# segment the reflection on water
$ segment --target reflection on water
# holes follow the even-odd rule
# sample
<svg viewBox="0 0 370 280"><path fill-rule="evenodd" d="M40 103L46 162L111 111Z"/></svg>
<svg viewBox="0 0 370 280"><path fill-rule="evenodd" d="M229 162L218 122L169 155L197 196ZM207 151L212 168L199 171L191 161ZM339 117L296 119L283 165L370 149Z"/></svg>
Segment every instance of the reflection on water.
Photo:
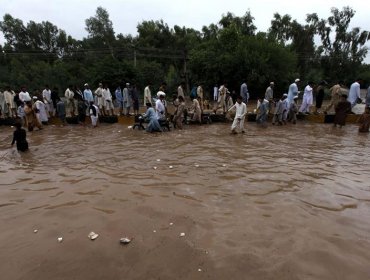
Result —
<svg viewBox="0 0 370 280"><path fill-rule="evenodd" d="M237 279L246 273L253 279L370 279L370 177L369 136L357 134L357 127L350 125L341 129L334 129L330 125L300 124L296 126L259 128L249 123L247 135L229 135L229 125L192 126L184 130L152 135L127 129L117 123L95 129L80 127L50 127L27 134L31 151L22 155L9 148L11 129L2 127L0 133L0 196L1 222L10 227L16 217L35 218L49 222L58 220L58 211L70 218L63 218L63 223L68 224L72 216L80 213L80 226L96 217L102 224L107 218L115 224L127 213L137 218L150 226L169 217L178 217L192 234L188 246L194 250L207 250L207 256L202 265L209 267L210 277L221 279L232 276ZM4 252L12 247L6 243L11 235L8 228L0 237L0 250ZM144 270L133 264L133 270ZM27 261L19 261L23 265L27 265Z"/></svg>

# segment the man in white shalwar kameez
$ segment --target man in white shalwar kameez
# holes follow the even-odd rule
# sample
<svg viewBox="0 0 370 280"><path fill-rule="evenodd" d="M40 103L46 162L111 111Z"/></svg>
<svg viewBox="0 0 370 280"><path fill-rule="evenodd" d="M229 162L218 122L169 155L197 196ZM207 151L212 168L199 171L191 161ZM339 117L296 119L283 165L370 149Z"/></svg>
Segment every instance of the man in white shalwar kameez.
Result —
<svg viewBox="0 0 370 280"><path fill-rule="evenodd" d="M293 83L289 86L287 99L289 104L293 102L294 95L295 96L297 96L299 92L298 89L298 84L300 81L301 80L297 78L294 83Z"/></svg>
<svg viewBox="0 0 370 280"><path fill-rule="evenodd" d="M9 111L8 107L6 103L4 92L0 91L0 117L3 118L7 117Z"/></svg>
<svg viewBox="0 0 370 280"><path fill-rule="evenodd" d="M308 114L311 106L312 106L313 102L313 93L312 82L308 82L308 83L304 90L303 99L299 112L304 114Z"/></svg>
<svg viewBox="0 0 370 280"><path fill-rule="evenodd" d="M198 97L193 99L193 105L192 105L194 112L192 119L192 121L197 122L201 124L202 120L202 111L201 106L199 100L200 102L200 97Z"/></svg>
<svg viewBox="0 0 370 280"><path fill-rule="evenodd" d="M229 92L226 86L227 86L225 82L220 88L219 91L219 96L217 102L217 103L214 109L214 113L216 113L218 108L222 108L224 115L226 111L226 105L225 101L226 95Z"/></svg>
<svg viewBox="0 0 370 280"><path fill-rule="evenodd" d="M247 113L247 107L245 103L243 102L242 101L242 97L240 96L237 97L237 102L227 111L229 111L235 108L236 110L235 118L231 127L231 131L233 134L237 134L237 133L236 129L238 128L238 125L240 130L242 133L245 133L244 126L245 117Z"/></svg>
<svg viewBox="0 0 370 280"><path fill-rule="evenodd" d="M285 98L286 100L286 94L284 94L276 103L275 110L272 122L272 126L273 124L274 126L277 121L279 125L282 125L283 123L283 112L284 108L283 103Z"/></svg>
<svg viewBox="0 0 370 280"><path fill-rule="evenodd" d="M30 94L26 91L26 87L23 86L21 89L21 93L20 91L19 96L20 101L22 101L24 103L30 101L31 101L31 99Z"/></svg>
<svg viewBox="0 0 370 280"><path fill-rule="evenodd" d="M45 124L47 124L48 120L48 117L46 104L45 104L35 96L33 97L35 104L34 102L34 106L37 110L35 111L37 112L36 115L40 123Z"/></svg>
<svg viewBox="0 0 370 280"><path fill-rule="evenodd" d="M354 83L351 84L347 100L347 102L348 100L351 104L352 109L357 103L357 101L360 97L360 85L361 79L357 79Z"/></svg>
<svg viewBox="0 0 370 280"><path fill-rule="evenodd" d="M112 96L110 90L108 86L104 86L102 94L104 99L105 104L104 109L105 107L105 114L108 115L114 115L114 109L113 105Z"/></svg>
<svg viewBox="0 0 370 280"><path fill-rule="evenodd" d="M54 116L54 108L53 103L51 97L51 91L48 85L46 85L46 86L42 93L43 101L46 107L47 111L49 115L50 116Z"/></svg>
<svg viewBox="0 0 370 280"><path fill-rule="evenodd" d="M7 105L9 112L9 116L14 118L17 117L17 111L16 104L14 100L15 95L16 95L14 91L13 92L9 86L7 86L5 92L4 90L4 95L5 101Z"/></svg>
<svg viewBox="0 0 370 280"><path fill-rule="evenodd" d="M242 98L244 103L248 105L249 95L247 84L245 80L240 87L240 95Z"/></svg>
<svg viewBox="0 0 370 280"><path fill-rule="evenodd" d="M153 104L152 103L151 91L150 86L151 88L151 83L147 83L149 84L145 87L144 92L144 105L145 107L147 103Z"/></svg>
<svg viewBox="0 0 370 280"><path fill-rule="evenodd" d="M128 117L130 114L131 101L130 90L130 83L126 83L125 89L124 87L122 94L123 96L123 102L124 114L126 114Z"/></svg>
<svg viewBox="0 0 370 280"><path fill-rule="evenodd" d="M213 100L216 101L218 100L219 92L218 86L216 84L213 89Z"/></svg>
<svg viewBox="0 0 370 280"><path fill-rule="evenodd" d="M282 118L283 124L287 124L287 120L289 111L291 105L291 101L290 103L287 97L287 94L283 94L283 100L282 104L283 110ZM294 96L293 98L293 103L294 101Z"/></svg>
<svg viewBox="0 0 370 280"><path fill-rule="evenodd" d="M98 106L95 105L94 102L91 101L90 103L89 112L91 120L91 121L93 128L97 127L97 123L99 118L99 110Z"/></svg>
<svg viewBox="0 0 370 280"><path fill-rule="evenodd" d="M181 96L185 99L184 89L185 85L186 84L182 83L178 86L177 91L177 97Z"/></svg>
<svg viewBox="0 0 370 280"><path fill-rule="evenodd" d="M75 115L74 108L74 92L71 90L72 86L70 86L66 89L65 93L66 103L66 117L70 117Z"/></svg>
<svg viewBox="0 0 370 280"><path fill-rule="evenodd" d="M203 107L204 95L203 88L201 84L199 84L197 88L197 95L200 105L202 111L205 108Z"/></svg>
<svg viewBox="0 0 370 280"><path fill-rule="evenodd" d="M165 93L161 91L160 90L157 94L158 98L155 105L156 115L157 113L157 119L160 120L165 120L166 118L166 113L165 102L164 97L165 99Z"/></svg>
<svg viewBox="0 0 370 280"><path fill-rule="evenodd" d="M265 94L265 99L269 101L269 106L268 111L271 112L272 112L274 101L274 95L273 91L274 87L274 82L270 82L270 84L268 88L266 89Z"/></svg>
<svg viewBox="0 0 370 280"><path fill-rule="evenodd" d="M98 104L94 106L97 106L99 108L99 112L101 112L104 116L104 109L105 105L104 103L105 101L103 95L103 84L101 83L99 83L99 87L96 89L94 93L96 98L95 104Z"/></svg>

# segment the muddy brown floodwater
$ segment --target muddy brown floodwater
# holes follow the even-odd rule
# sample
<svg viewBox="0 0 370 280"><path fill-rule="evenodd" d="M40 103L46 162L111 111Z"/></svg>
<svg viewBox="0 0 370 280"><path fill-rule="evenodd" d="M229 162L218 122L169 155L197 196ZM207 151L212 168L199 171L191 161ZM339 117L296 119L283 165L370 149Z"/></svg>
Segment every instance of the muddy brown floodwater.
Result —
<svg viewBox="0 0 370 280"><path fill-rule="evenodd" d="M131 130L120 124L104 125L97 129L78 127L50 127L29 134L30 152L21 155L10 147L12 128L0 127L0 265L1 279L243 279L370 279L370 158L369 135L359 135L355 125L335 129L330 125L305 123L299 122L297 126L259 128L253 123L247 123L247 135L229 135L229 124L189 126L185 130L153 135ZM119 245L120 237L134 238L129 245ZM87 236L92 230L100 236L92 242ZM63 242L58 242L57 237L63 237Z"/></svg>

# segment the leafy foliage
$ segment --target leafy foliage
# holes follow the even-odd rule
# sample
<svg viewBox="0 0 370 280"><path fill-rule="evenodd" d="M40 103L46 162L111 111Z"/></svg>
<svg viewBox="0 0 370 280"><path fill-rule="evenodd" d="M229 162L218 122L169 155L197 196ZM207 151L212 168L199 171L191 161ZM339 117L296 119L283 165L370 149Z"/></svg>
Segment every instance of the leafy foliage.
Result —
<svg viewBox="0 0 370 280"><path fill-rule="evenodd" d="M169 93L175 92L178 84L184 80L189 88L198 83L202 83L206 89L226 81L231 89L238 91L242 80L246 80L253 96L261 95L270 81L275 81L277 92L283 93L290 82L298 76L303 80L319 80L324 79L334 81L340 79L353 80L358 74L370 78L369 67L361 65L368 51L365 45L370 38L369 33L358 28L349 29L349 25L356 12L347 6L340 10L333 8L328 19L320 19L316 13L308 14L304 24L299 23L289 15L274 14L269 31L256 33L253 16L248 10L241 18L231 13L224 14L218 22L203 27L201 31L176 25L171 27L162 20L141 22L137 26L138 36L115 34L108 12L103 7L98 7L95 15L85 20L88 36L80 40L76 40L48 21L39 23L31 21L26 24L6 13L0 23L0 30L3 34L6 42L0 49L0 87L11 84L16 91L22 85L27 85L30 90L40 90L46 83L59 88L61 92L70 84L81 85L86 82L95 85L102 81L114 87L123 82L129 81L137 84L141 90L151 81L157 88L162 81L167 81Z"/></svg>

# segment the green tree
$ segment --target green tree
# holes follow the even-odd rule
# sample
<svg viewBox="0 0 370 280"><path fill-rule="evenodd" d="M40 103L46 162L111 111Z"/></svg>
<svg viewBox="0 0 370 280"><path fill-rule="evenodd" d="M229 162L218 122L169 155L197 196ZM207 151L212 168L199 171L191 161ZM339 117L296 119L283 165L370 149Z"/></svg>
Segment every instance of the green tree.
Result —
<svg viewBox="0 0 370 280"><path fill-rule="evenodd" d="M109 14L106 9L102 8L103 7L98 7L96 11L96 15L85 20L86 28L85 28L88 33L88 37L86 43L92 47L109 48L111 54L113 57L113 47L115 39L115 33L113 28L113 24L109 17Z"/></svg>
<svg viewBox="0 0 370 280"><path fill-rule="evenodd" d="M354 80L359 73L360 66L366 56L368 49L365 45L368 40L370 40L370 35L369 31L361 31L361 28L356 27L349 30L349 25L356 12L351 7L344 7L341 11L336 8L331 8L331 15L328 19L320 21L318 25L318 33L321 38L322 44L319 48L320 53L322 56L322 66L328 74L331 72L332 79L349 79Z"/></svg>

